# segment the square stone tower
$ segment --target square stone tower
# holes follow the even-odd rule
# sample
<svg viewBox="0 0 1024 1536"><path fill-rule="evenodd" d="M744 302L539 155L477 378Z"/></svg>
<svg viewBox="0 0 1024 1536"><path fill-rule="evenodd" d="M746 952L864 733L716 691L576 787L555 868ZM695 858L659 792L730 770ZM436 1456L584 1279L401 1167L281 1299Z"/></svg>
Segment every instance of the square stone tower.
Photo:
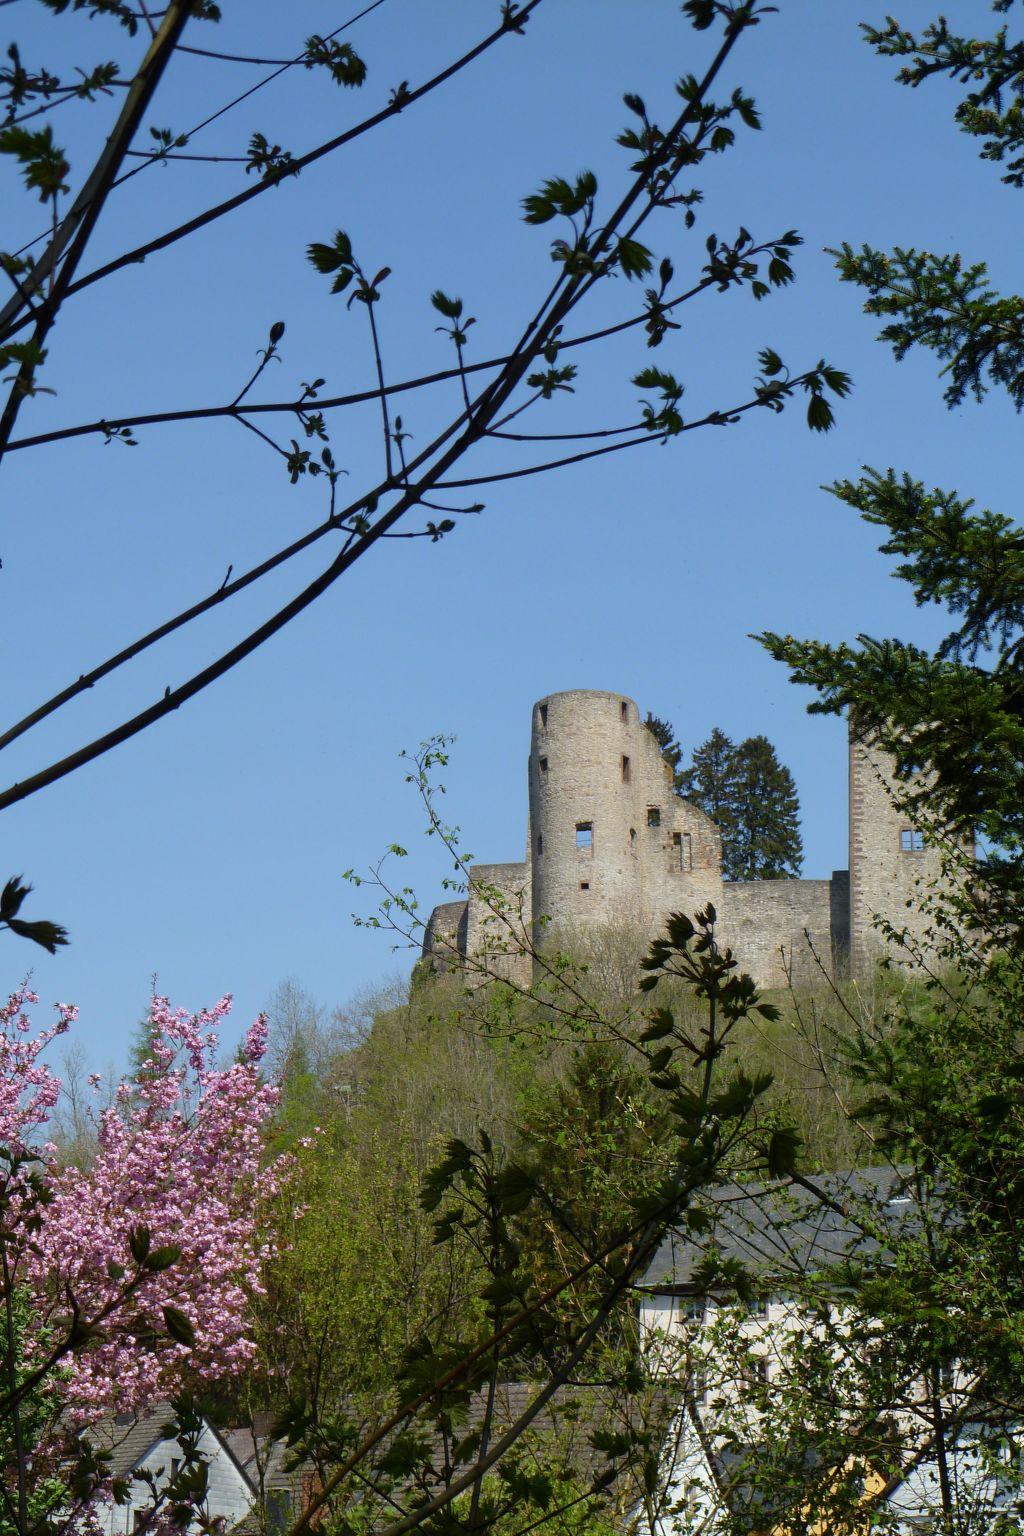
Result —
<svg viewBox="0 0 1024 1536"><path fill-rule="evenodd" d="M911 964L910 953L892 945L874 923L877 916L907 934L912 944L928 948L929 913L921 908L921 901L942 879L941 853L912 823L899 801L906 788L896 780L891 757L867 737L859 735L851 721L849 749L850 967L854 977L868 976L877 960L888 952L900 964Z"/></svg>

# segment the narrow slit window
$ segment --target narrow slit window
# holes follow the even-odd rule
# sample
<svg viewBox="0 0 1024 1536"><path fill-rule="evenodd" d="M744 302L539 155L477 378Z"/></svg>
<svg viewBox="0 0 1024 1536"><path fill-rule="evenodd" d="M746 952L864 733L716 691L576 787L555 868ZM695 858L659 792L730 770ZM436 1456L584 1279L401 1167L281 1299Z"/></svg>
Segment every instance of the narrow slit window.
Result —
<svg viewBox="0 0 1024 1536"><path fill-rule="evenodd" d="M660 827L661 823L661 813L659 807L649 807L647 811L647 826L653 828Z"/></svg>
<svg viewBox="0 0 1024 1536"><path fill-rule="evenodd" d="M539 706L540 720L540 724L543 729L547 729L548 707L545 703Z"/></svg>
<svg viewBox="0 0 1024 1536"><path fill-rule="evenodd" d="M578 850L592 850L593 844L593 822L588 822L576 823L576 845Z"/></svg>
<svg viewBox="0 0 1024 1536"><path fill-rule="evenodd" d="M537 851L538 855L543 855L543 838L542 834L538 834L537 841Z"/></svg>
<svg viewBox="0 0 1024 1536"><path fill-rule="evenodd" d="M625 723L628 717L628 705L623 701L620 705L620 717L622 722Z"/></svg>
<svg viewBox="0 0 1024 1536"><path fill-rule="evenodd" d="M621 774L622 782L626 783L630 783L631 768L629 756L623 755L621 759Z"/></svg>
<svg viewBox="0 0 1024 1536"><path fill-rule="evenodd" d="M902 830L900 834L900 843L901 851L905 853L924 851L924 839L923 832L918 829L907 828Z"/></svg>
<svg viewBox="0 0 1024 1536"><path fill-rule="evenodd" d="M545 757L539 757L539 769L542 774L546 774L548 770L548 759Z"/></svg>
<svg viewBox="0 0 1024 1536"><path fill-rule="evenodd" d="M580 884L580 891L589 891L590 887L589 882L581 881Z"/></svg>
<svg viewBox="0 0 1024 1536"><path fill-rule="evenodd" d="M631 827L629 830L629 837L631 846L635 845L637 837L636 829Z"/></svg>

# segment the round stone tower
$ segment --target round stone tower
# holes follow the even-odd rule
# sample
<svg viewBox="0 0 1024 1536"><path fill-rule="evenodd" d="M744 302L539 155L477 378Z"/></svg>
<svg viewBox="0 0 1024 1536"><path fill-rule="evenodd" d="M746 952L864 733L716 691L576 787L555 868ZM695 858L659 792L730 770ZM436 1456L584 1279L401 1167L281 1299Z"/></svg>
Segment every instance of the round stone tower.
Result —
<svg viewBox="0 0 1024 1536"><path fill-rule="evenodd" d="M550 695L533 706L529 782L533 908L536 942L544 942L544 917L557 924L622 923L624 914L641 915L642 878L641 831L633 790L640 776L637 749L641 725L636 704L624 696L604 691L576 690Z"/></svg>

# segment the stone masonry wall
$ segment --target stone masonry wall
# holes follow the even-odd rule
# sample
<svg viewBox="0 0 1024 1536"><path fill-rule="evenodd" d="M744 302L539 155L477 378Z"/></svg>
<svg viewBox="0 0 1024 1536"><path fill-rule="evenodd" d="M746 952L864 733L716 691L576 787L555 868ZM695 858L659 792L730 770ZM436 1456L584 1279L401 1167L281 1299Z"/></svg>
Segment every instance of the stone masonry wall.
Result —
<svg viewBox="0 0 1024 1536"><path fill-rule="evenodd" d="M501 977L529 985L532 974L531 960L523 952L524 941L531 932L531 867L525 863L474 864L469 875L468 904L464 954L481 957L488 975Z"/></svg>
<svg viewBox="0 0 1024 1536"><path fill-rule="evenodd" d="M444 970L458 964L460 957L464 958L467 952L468 901L462 900L440 904L433 909L424 931L423 946L423 958L432 960L438 969Z"/></svg>
<svg viewBox="0 0 1024 1536"><path fill-rule="evenodd" d="M898 962L910 963L910 954L889 944L875 926L875 915L881 915L898 929L906 929L914 942L922 942L929 923L928 914L920 910L920 898L942 874L939 850L920 843L905 813L898 808L891 793L894 781L884 754L851 734L849 755L850 791L850 965L854 975L865 976L888 949Z"/></svg>
<svg viewBox="0 0 1024 1536"><path fill-rule="evenodd" d="M788 969L795 985L813 985L821 982L821 971L814 959L815 952L827 970L833 968L831 880L776 879L750 882L725 882L720 910L722 940L733 948L741 970L749 972L761 987L785 987ZM813 950L808 946L805 931L810 934Z"/></svg>
<svg viewBox="0 0 1024 1536"><path fill-rule="evenodd" d="M922 844L888 793L892 781L880 752L850 738L850 871L835 871L832 880L782 880L723 884L720 833L706 815L673 793L671 774L633 699L597 690L572 690L551 695L534 705L528 766L529 804L526 862L474 866L467 903L446 903L436 909L427 926L423 953L436 955L455 946L464 956L514 942L507 926L491 916L472 886L497 886L514 911L520 906L534 944L540 948L560 925L569 931L646 927L653 936L674 910L691 915L711 901L719 912L721 935L761 986L785 984L784 949L796 982L820 981L820 971L803 937L808 929L821 962L835 974L867 975L886 946L873 921L877 913L921 941L929 920L916 906L923 889L940 876L939 852ZM508 959L508 974L528 982L529 961Z"/></svg>
<svg viewBox="0 0 1024 1536"><path fill-rule="evenodd" d="M633 700L617 694L579 690L551 695L534 706L529 774L531 851L535 943L542 944L553 926L614 925L639 920L656 927L671 910L692 911L717 897L721 888L721 839L711 820L673 794L670 773Z"/></svg>

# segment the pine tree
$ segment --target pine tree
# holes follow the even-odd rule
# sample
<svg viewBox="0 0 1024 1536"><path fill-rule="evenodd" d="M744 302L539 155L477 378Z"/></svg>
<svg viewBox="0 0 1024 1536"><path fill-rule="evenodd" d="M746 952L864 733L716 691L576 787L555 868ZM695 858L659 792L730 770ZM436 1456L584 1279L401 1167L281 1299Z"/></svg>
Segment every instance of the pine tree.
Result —
<svg viewBox="0 0 1024 1536"><path fill-rule="evenodd" d="M678 793L705 812L718 826L723 842L723 869L727 878L737 878L730 870L731 852L737 836L739 808L736 773L737 748L729 737L716 726L706 741L693 750L691 765L678 775Z"/></svg>
<svg viewBox="0 0 1024 1536"><path fill-rule="evenodd" d="M735 751L733 768L736 803L736 820L726 878L744 880L797 877L802 864L802 842L799 825L799 803L795 783L789 770L780 763L773 746L765 736L761 735L744 740Z"/></svg>
<svg viewBox="0 0 1024 1536"><path fill-rule="evenodd" d="M792 775L779 761L773 746L764 736L750 737L737 745L717 726L704 743L694 749L690 766L676 773L676 791L706 813L716 824L722 836L723 875L729 880L767 879L798 876L802 861L798 798Z"/></svg>

